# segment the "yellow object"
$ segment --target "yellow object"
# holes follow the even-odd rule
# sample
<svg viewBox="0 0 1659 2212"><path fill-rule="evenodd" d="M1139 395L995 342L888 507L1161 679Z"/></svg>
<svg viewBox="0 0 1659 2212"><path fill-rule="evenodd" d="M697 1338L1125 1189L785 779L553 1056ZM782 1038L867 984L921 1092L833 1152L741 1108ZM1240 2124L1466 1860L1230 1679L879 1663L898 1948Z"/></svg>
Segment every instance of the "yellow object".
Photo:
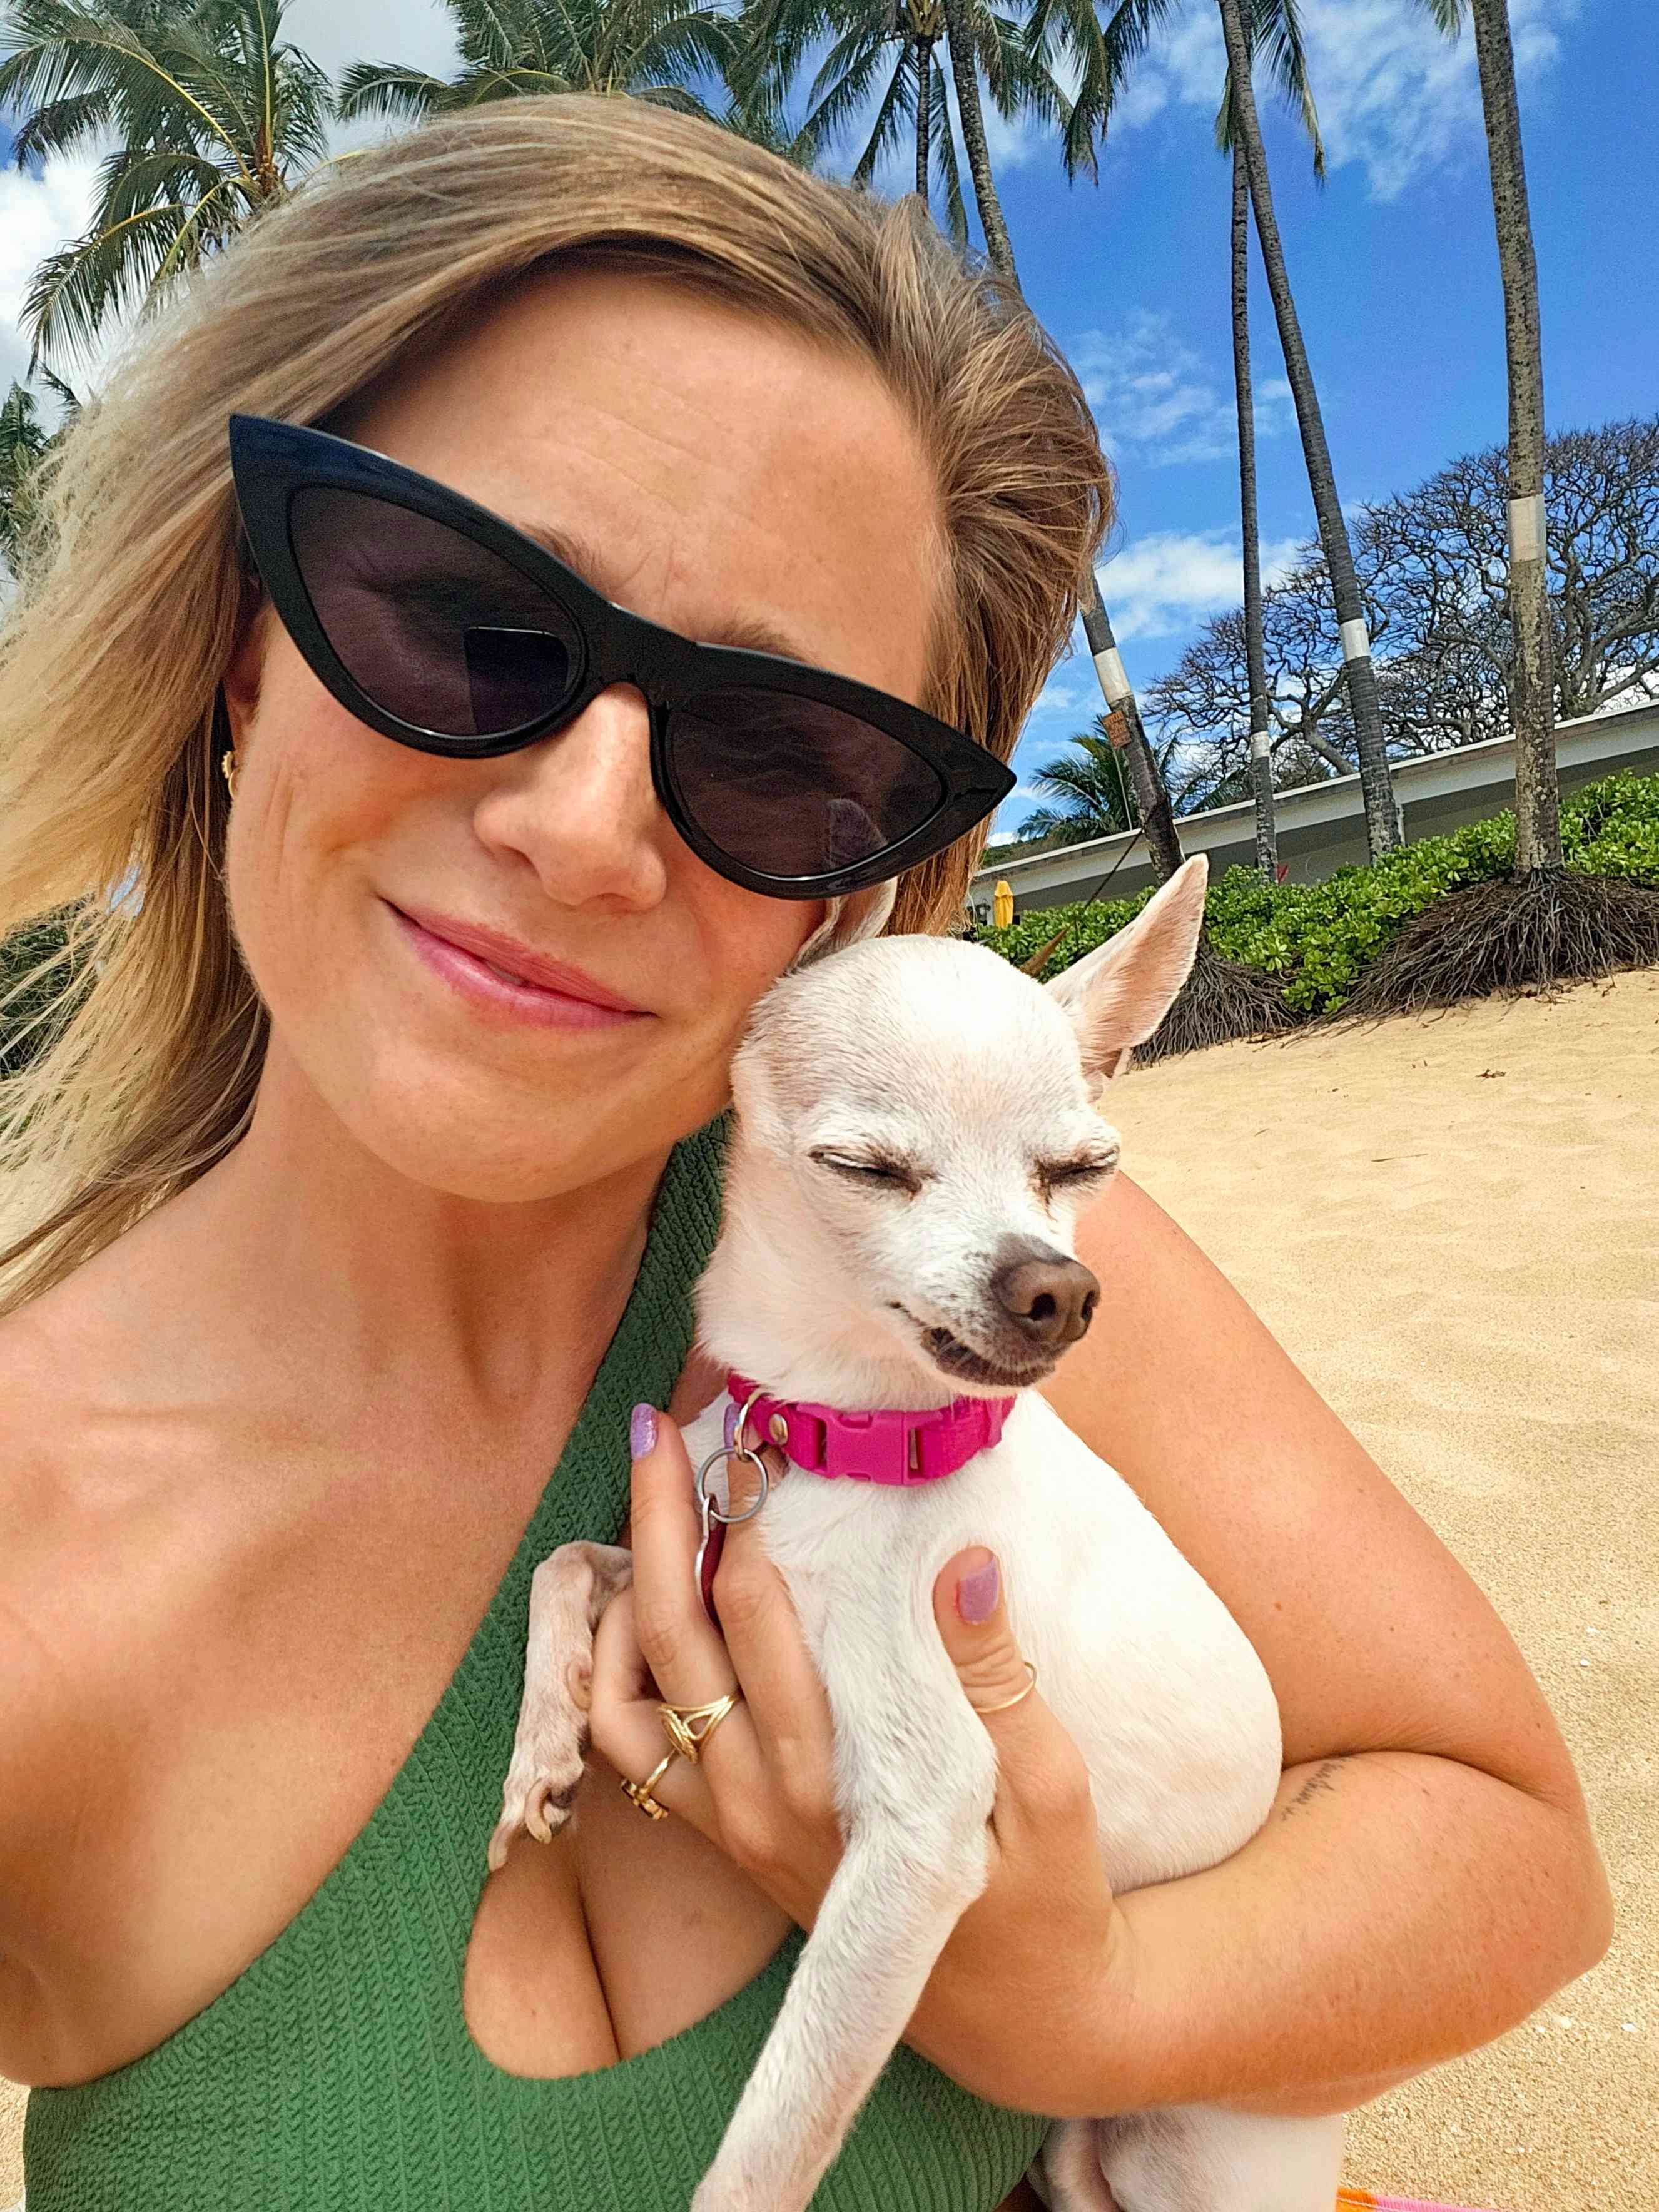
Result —
<svg viewBox="0 0 1659 2212"><path fill-rule="evenodd" d="M996 927L1005 927L1012 924L1014 918L1014 898L1011 886L1006 879L999 879L994 888L994 919Z"/></svg>

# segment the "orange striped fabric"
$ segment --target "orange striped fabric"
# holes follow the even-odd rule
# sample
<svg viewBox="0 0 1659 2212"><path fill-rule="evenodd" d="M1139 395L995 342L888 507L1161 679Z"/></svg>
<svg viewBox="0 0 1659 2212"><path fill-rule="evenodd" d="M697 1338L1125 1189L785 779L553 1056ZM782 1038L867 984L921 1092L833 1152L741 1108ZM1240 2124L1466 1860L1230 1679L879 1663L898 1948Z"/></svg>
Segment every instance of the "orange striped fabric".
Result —
<svg viewBox="0 0 1659 2212"><path fill-rule="evenodd" d="M1376 2194L1364 2189L1344 2186L1338 2190L1335 2212L1474 2212L1474 2209L1443 2205L1426 2200L1412 2199Z"/></svg>

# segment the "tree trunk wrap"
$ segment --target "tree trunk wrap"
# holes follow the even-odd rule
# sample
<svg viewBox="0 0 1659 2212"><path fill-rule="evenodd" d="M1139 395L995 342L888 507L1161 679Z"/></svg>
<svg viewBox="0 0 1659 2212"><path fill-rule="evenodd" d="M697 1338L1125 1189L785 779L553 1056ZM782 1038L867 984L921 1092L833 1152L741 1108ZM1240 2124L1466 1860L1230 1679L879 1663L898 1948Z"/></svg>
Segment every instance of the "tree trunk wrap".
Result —
<svg viewBox="0 0 1659 2212"><path fill-rule="evenodd" d="M1082 612L1087 641L1109 708L1122 716L1127 730L1127 754L1141 823L1158 881L1165 882L1180 867L1184 859L1166 789L1146 735L1135 695L1124 671L1109 620L1091 568L1085 580Z"/></svg>
<svg viewBox="0 0 1659 2212"><path fill-rule="evenodd" d="M1127 725L1130 772L1155 872L1162 883L1176 871L1183 859L1168 793L1146 735L1137 701L1126 676L1091 564L1083 582L1082 607L1085 632L1109 707L1122 714ZM963 133L989 260L1024 297L991 170L984 132L976 70L963 0L941 0Z"/></svg>
<svg viewBox="0 0 1659 2212"><path fill-rule="evenodd" d="M1403 842L1388 764L1377 690L1368 647L1363 653L1347 649L1358 641L1347 625L1364 623L1364 612L1321 412L1285 263L1250 76L1250 59L1238 0L1218 0L1231 72L1236 137L1243 148L1257 233L1299 426L1322 550L1331 577L1337 617L1344 630L1345 661L1359 761L1369 851L1373 860Z"/></svg>
<svg viewBox="0 0 1659 2212"><path fill-rule="evenodd" d="M1235 127L1231 159L1231 310L1239 459L1244 628L1249 699L1250 772L1255 801L1256 864L1260 873L1270 883L1277 878L1277 851L1262 612L1253 397L1249 327L1249 184L1237 132Z"/></svg>
<svg viewBox="0 0 1659 2212"><path fill-rule="evenodd" d="M1515 658L1509 701L1515 741L1516 871L1522 873L1562 867L1559 777L1555 756L1553 655L1545 559L1543 382L1537 281L1506 0L1474 0L1473 16L1504 296L1509 404L1510 598Z"/></svg>

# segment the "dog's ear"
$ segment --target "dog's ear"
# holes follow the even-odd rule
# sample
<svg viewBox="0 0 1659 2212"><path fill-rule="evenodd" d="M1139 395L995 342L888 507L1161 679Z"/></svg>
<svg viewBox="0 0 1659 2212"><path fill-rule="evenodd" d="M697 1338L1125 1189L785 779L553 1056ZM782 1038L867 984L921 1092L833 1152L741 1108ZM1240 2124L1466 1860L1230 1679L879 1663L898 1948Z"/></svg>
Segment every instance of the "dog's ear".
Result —
<svg viewBox="0 0 1659 2212"><path fill-rule="evenodd" d="M1203 921L1208 866L1206 855L1189 858L1130 924L1045 987L1065 1010L1077 1031L1086 1079L1103 1083L1120 1072L1133 1050L1158 1028L1191 970Z"/></svg>

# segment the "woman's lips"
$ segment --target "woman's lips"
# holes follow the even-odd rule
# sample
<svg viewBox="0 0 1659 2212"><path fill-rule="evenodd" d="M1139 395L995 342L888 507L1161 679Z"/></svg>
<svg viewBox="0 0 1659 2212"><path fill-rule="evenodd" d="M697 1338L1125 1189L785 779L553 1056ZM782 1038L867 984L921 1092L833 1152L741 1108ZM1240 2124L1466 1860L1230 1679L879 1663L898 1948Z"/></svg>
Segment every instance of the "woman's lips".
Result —
<svg viewBox="0 0 1659 2212"><path fill-rule="evenodd" d="M474 1005L532 1025L566 1029L615 1028L647 1018L644 1012L614 1000L607 994L592 998L581 994L583 987L573 975L569 988L557 988L508 973L482 952L469 950L386 901L398 926L423 962Z"/></svg>

